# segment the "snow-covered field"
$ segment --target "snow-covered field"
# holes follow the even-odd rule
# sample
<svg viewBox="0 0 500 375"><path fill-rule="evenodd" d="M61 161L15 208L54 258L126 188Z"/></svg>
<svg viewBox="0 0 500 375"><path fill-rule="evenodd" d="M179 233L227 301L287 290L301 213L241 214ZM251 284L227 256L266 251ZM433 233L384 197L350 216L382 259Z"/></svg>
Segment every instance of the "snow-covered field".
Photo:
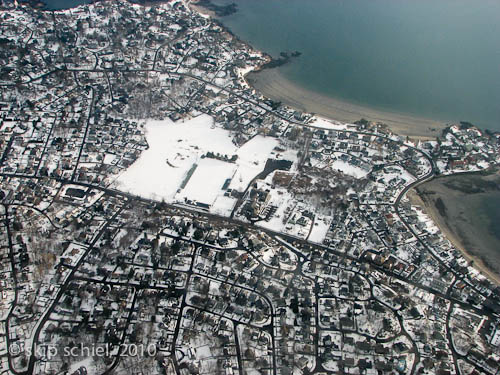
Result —
<svg viewBox="0 0 500 375"><path fill-rule="evenodd" d="M261 135L257 135L238 149L237 153L238 157L237 163L239 167L234 179L231 183L230 188L235 190L244 191L252 179L264 169L267 159L271 157L274 149L278 144L278 139L270 137L265 137Z"/></svg>
<svg viewBox="0 0 500 375"><path fill-rule="evenodd" d="M232 178L237 167L235 164L213 159L205 158L200 161L194 173L189 180L185 188L177 195L177 199L187 199L210 205L212 205L217 197L225 192L221 190L226 180Z"/></svg>
<svg viewBox="0 0 500 375"><path fill-rule="evenodd" d="M321 215L317 215L309 237L310 241L318 243L322 243L326 236L328 232L331 222L331 218Z"/></svg>
<svg viewBox="0 0 500 375"><path fill-rule="evenodd" d="M149 149L143 152L137 161L118 178L116 187L147 198L172 201L185 177L194 164L198 163L202 155L209 151L216 153L227 154L234 153L235 149L228 132L215 126L212 117L203 115L188 121L175 123L169 120L157 121L150 121L146 123L146 135Z"/></svg>
<svg viewBox="0 0 500 375"><path fill-rule="evenodd" d="M267 159L276 156L273 150L280 142L275 138L258 135L239 148L233 144L230 132L215 125L213 118L207 115L202 115L188 121L175 123L170 120L156 121L148 121L145 126L149 148L141 154L138 160L121 175L114 184L116 188L147 198L183 203L187 200L213 205L212 211L222 214L229 214L237 200L224 196L225 191L221 189L227 179L232 179L229 188L243 191L254 177L263 170ZM215 154L226 155L230 158L234 155L238 156L235 163L201 157L210 151ZM188 179L186 178L191 171L193 175ZM183 181L186 185L181 189Z"/></svg>
<svg viewBox="0 0 500 375"><path fill-rule="evenodd" d="M313 126L320 128L324 128L326 130L348 130L349 128L353 128L356 126L346 123L344 123L324 118L320 116L314 116L313 121L311 121L310 125Z"/></svg>

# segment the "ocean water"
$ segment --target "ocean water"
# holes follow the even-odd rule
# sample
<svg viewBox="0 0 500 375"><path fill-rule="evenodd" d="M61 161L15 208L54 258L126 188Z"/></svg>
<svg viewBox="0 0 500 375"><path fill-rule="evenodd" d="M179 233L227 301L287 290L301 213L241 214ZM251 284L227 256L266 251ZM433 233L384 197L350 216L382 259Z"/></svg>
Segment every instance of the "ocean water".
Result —
<svg viewBox="0 0 500 375"><path fill-rule="evenodd" d="M283 75L294 84L330 97L366 107L433 119L444 122L469 121L483 128L500 130L500 0L222 0L216 0L216 4L237 3L240 11L230 16L222 17L221 21L238 36L255 47L276 57L282 51L300 51L303 55L292 63L278 68Z"/></svg>
<svg viewBox="0 0 500 375"><path fill-rule="evenodd" d="M479 174L466 174L440 177L425 183L418 188L431 202L435 202L438 198L442 199L446 208L446 217L441 219L453 233L456 239L461 243L468 253L481 258L490 269L500 276L500 190L491 188L492 182L499 187L500 177L498 173L494 176L483 176ZM430 209L440 216L439 212L435 207Z"/></svg>
<svg viewBox="0 0 500 375"><path fill-rule="evenodd" d="M471 228L477 239L476 243L473 237L470 242L472 252L480 257L494 270L500 275L500 267L499 263L500 257L500 190L486 193L469 195L463 195L454 203L463 207L463 214L466 218L467 222L465 226Z"/></svg>
<svg viewBox="0 0 500 375"><path fill-rule="evenodd" d="M491 194L487 197L483 199L480 204L480 208L484 213L487 220L487 227L490 234L496 237L499 244L500 242L500 192L496 192Z"/></svg>
<svg viewBox="0 0 500 375"><path fill-rule="evenodd" d="M72 8L81 5L90 3L90 0L43 0L46 4L46 8L50 10L59 10Z"/></svg>

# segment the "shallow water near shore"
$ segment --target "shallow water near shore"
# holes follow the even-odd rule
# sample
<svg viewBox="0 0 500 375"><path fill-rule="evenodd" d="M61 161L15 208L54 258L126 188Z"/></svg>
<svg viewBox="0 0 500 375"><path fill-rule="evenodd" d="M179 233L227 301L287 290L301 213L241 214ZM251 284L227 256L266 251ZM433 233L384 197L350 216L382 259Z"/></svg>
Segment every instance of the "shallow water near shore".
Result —
<svg viewBox="0 0 500 375"><path fill-rule="evenodd" d="M352 121L361 114L376 121L393 119L391 113L421 120L415 121L415 130L406 133L422 134L426 132L431 121L443 124L461 121L469 121L481 127L500 131L500 47L500 1L493 0L343 0L213 0L222 5L237 2L239 11L220 20L237 35L259 49L277 57L281 51L299 51L303 54L291 63L278 68L282 83L289 84L336 101L324 104L323 109L343 103L356 107L356 116L347 116L327 110L317 112L326 116L338 114L339 120ZM48 10L65 9L87 3L91 0L46 0ZM257 82L255 86L271 97L277 93L268 90ZM300 107L309 111L313 101L305 99ZM301 98L294 98L297 104Z"/></svg>
<svg viewBox="0 0 500 375"><path fill-rule="evenodd" d="M488 219L488 228L490 233L495 236L498 241L498 255L500 261L500 192L495 194L491 194L487 199L483 199L481 203L480 208L484 211L486 216Z"/></svg>
<svg viewBox="0 0 500 375"><path fill-rule="evenodd" d="M293 84L319 94L373 110L386 111L445 122L469 121L483 128L500 130L500 40L500 2L495 0L414 0L310 0L214 0L216 4L238 3L238 13L219 19L238 36L258 49L277 57L281 51L299 51L303 54L291 63L278 68L280 74Z"/></svg>
<svg viewBox="0 0 500 375"><path fill-rule="evenodd" d="M424 184L418 188L421 197L426 202L426 206L436 219L437 224L444 230L448 232L448 237L466 253L481 260L487 268L500 276L500 175L481 176L477 174L442 177ZM436 203L439 198L442 203L442 210L438 209ZM492 184L487 187L486 183Z"/></svg>

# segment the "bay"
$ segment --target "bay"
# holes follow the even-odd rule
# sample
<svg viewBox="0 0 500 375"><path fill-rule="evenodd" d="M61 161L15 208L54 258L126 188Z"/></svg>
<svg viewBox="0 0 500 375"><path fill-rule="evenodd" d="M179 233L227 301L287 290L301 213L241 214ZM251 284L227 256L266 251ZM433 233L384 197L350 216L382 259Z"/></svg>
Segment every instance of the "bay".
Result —
<svg viewBox="0 0 500 375"><path fill-rule="evenodd" d="M499 241L497 242L500 246L500 192L495 194L491 194L488 198L482 200L480 210L483 210L487 219L486 225L490 233Z"/></svg>
<svg viewBox="0 0 500 375"><path fill-rule="evenodd" d="M477 173L447 176L440 177L425 183L418 187L417 191L425 203L426 209L446 235L456 246L488 269L496 275L500 281L500 173L497 171L488 175ZM442 201L439 205L438 200Z"/></svg>
<svg viewBox="0 0 500 375"><path fill-rule="evenodd" d="M255 47L277 57L281 51L299 51L303 54L291 63L276 69L291 82L307 90L368 108L374 108L450 122L465 120L500 132L500 0L308 0L217 0L218 5L236 1L239 7L238 13L221 19L235 34ZM428 207L435 215L440 226L448 229L457 242L472 255L477 257L492 271L500 275L498 263L500 244L500 195L497 191L472 195L448 188L439 180L423 185L422 190L445 200L449 217L440 217L430 199ZM89 3L89 0L46 0L48 9L65 9ZM460 176L449 179L463 182L473 178Z"/></svg>
<svg viewBox="0 0 500 375"><path fill-rule="evenodd" d="M310 91L346 102L370 108L432 119L447 123L462 121L469 121L483 128L500 131L500 0L312 0L305 2L301 0L216 0L216 4L238 3L238 13L220 19L232 32L258 49L277 57L281 51L299 51L303 54L291 63L278 68L279 73L292 83Z"/></svg>
<svg viewBox="0 0 500 375"><path fill-rule="evenodd" d="M44 3L46 3L46 9L51 10L60 10L72 8L76 7L80 5L89 4L91 0L44 0Z"/></svg>

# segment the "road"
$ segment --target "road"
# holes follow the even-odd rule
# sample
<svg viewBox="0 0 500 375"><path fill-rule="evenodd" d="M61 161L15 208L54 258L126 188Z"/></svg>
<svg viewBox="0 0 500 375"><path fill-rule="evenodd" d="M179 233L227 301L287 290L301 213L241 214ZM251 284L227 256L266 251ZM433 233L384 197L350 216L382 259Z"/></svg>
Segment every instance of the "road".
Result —
<svg viewBox="0 0 500 375"><path fill-rule="evenodd" d="M35 330L32 336L32 344L31 353L33 353L30 358L27 371L22 374L33 374L35 367L37 357L35 355L40 333L50 316L57 306L62 297L65 293L74 277L75 273L88 255L93 249L95 245L105 232L109 226L116 218L123 209L125 207L120 207L110 219L106 221L99 232L98 232L76 264L70 271L66 278L59 288L57 295L42 317L38 322Z"/></svg>
<svg viewBox="0 0 500 375"><path fill-rule="evenodd" d="M405 145L426 159L430 167L428 172L418 178L413 182L405 186L395 199L393 206L394 210L401 221L418 241L447 271L452 273L459 280L467 281L464 275L458 273L441 260L430 247L411 226L401 212L400 205L401 201L408 191L427 181L431 180L436 174L436 167L431 157L421 150L410 145ZM85 130L71 179L53 179L63 184L72 184L102 191L107 195L133 201L140 201L155 205L158 202L140 197L108 187L76 181L76 175L81 156L84 149L96 98L95 89L91 87L91 94L90 103ZM322 128L294 120L279 113L239 92L214 84L213 80L209 81L191 74L165 70L155 70L156 62L160 47L155 54L153 69L135 70L137 72L158 72L181 77L194 79L206 85L212 86L228 93L290 124L299 126L313 130ZM74 267L60 289L55 299L42 318L38 323L33 336L33 349L35 348L41 330L67 289L69 284L74 278L74 274L94 245L120 211L118 211L103 227ZM359 263L360 259L329 247L276 231L259 227L258 230L267 234L273 238L282 238L290 244L296 243L323 249L344 259ZM258 228L250 223L234 219L234 211L229 218L188 207L172 204L165 204L167 208L217 221L252 229ZM455 299L448 294L440 293L420 283L412 281L383 268L377 269L390 277L401 280L413 286L438 296L450 302L450 305L456 305L490 316L487 312ZM401 142L382 134L369 132L350 130L342 130L343 133L373 136L403 145ZM404 329L401 316L397 314L403 333L413 344L412 350L416 356L411 373L413 375L420 356L415 344L408 333ZM276 347L274 329L274 311L271 316L270 332L272 337L273 347L273 374L276 375ZM0 173L4 177L37 179L48 178L36 175L39 169L39 163L33 176L13 173ZM315 313L316 337L315 353L318 354L319 326L319 313L316 305ZM72 71L75 75L79 72L102 72L106 74L112 70L94 69L89 70L73 69L58 69ZM303 272L302 268L307 259L303 259L302 254L297 254L301 260L294 277L299 275L308 278ZM26 374L32 374L36 363L36 358L31 356ZM9 239L10 259L14 266L14 262L9 227L6 223ZM304 153L301 163L305 160L311 139L309 136L306 140ZM106 373L110 373L119 363L118 355ZM182 301L181 309L188 306L185 300L186 292ZM5 159L8 153L9 146L0 161L0 165ZM15 268L13 265L13 272L14 284L17 285ZM16 295L9 317L16 305L17 297L17 286ZM241 373L241 354L238 350L239 368ZM260 295L265 298L273 310L272 302L266 296ZM179 334L179 320L176 328L175 337ZM7 223L9 219L7 205L5 205ZM177 370L179 370L175 355L173 361ZM455 366L459 355L454 351ZM40 78L59 70L55 70L42 75ZM34 210L48 218L45 212ZM316 292L315 299L317 306L319 297ZM193 273L191 265L188 281ZM10 359L9 365L14 374L18 374L13 370ZM137 289L134 295L134 304L137 297ZM288 246L292 251L296 252L293 246ZM111 91L111 86L108 77L108 86ZM478 293L482 293L476 288L472 286ZM235 319L234 324L240 324ZM111 99L114 94L110 91ZM127 70L131 74L134 70ZM47 149L45 143L44 154ZM130 321L131 313L127 319Z"/></svg>

